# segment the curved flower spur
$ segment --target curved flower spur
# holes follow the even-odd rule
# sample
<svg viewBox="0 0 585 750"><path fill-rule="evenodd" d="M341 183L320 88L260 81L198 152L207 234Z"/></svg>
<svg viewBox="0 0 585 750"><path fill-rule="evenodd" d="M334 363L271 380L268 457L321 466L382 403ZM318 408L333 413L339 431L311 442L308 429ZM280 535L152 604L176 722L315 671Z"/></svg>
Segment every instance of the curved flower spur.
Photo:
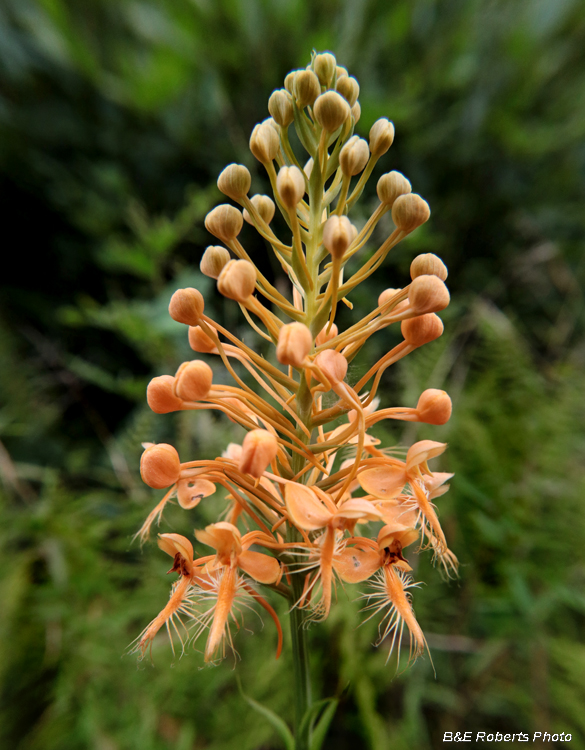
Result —
<svg viewBox="0 0 585 750"><path fill-rule="evenodd" d="M430 208L405 177L394 170L382 175L377 184L378 205L362 227L348 218L377 162L392 147L394 125L383 117L372 125L368 141L354 133L360 117L359 84L329 53L314 55L308 68L288 73L283 88L273 92L267 105L271 116L253 129L249 149L267 172L272 195L251 195L252 176L244 165L231 164L219 175L218 188L231 200L208 213L204 225L222 244L207 247L200 271L216 280L218 292L238 305L248 324L274 347L275 359L263 357L206 313L204 297L194 288L178 289L169 304L171 318L188 327L189 343L199 357L220 357L234 384L215 385L209 365L201 358L181 364L175 374L154 378L148 386L147 401L156 413L211 408L248 430L242 446L231 444L221 457L181 461L173 446L146 444L141 464L142 477L150 487L167 490L138 533L145 541L154 522L159 522L166 503L174 499L196 519L199 502L218 504L219 486L228 493L227 519L195 532L202 556L194 560L191 542L175 534L160 534L158 545L175 559L172 571L180 575L168 603L138 640L137 648L143 655L160 626L184 639L207 633L204 660L217 661L232 642L229 627L241 616L240 604L259 604L275 619L280 643L279 620L265 597L275 592L289 599L296 694L298 748L307 746L310 722L301 723L311 704L304 621L326 619L333 605L336 582L364 584L370 616L381 615L380 642L390 636L390 651L399 645L405 624L410 634L412 660L422 653L426 643L411 606L409 589L414 585L402 550L418 541L418 551L429 548L449 573L457 570L457 560L448 547L433 500L445 492L450 475L432 471L427 463L445 450L445 444L424 440L410 447L403 461L367 432L383 418L443 425L451 416L451 400L443 390L426 389L415 406L380 405L379 386L384 371L416 349L440 337L444 327L437 314L449 304L446 266L432 253L413 258L408 284L382 291L373 310L342 332L335 321L340 304L351 308L351 291L378 271L393 247L430 218ZM292 287L288 297L259 271L239 235L246 222L269 244ZM373 364L356 384L346 382L347 369L369 337L392 325L400 328L403 340ZM395 228L379 246L372 244L373 231L388 212ZM288 136L292 127L306 155L302 157Z"/></svg>

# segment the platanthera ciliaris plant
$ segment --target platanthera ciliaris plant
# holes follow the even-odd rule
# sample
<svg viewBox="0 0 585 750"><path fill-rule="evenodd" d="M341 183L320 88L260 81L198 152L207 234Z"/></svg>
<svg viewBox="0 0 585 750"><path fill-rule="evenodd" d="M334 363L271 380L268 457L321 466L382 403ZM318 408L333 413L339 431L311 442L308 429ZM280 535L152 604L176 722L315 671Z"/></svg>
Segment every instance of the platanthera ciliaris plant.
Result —
<svg viewBox="0 0 585 750"><path fill-rule="evenodd" d="M429 207L400 172L389 171L377 183L378 206L361 228L348 218L375 166L394 141L394 126L385 118L373 123L368 141L353 133L360 115L358 82L328 53L315 55L307 69L288 73L284 88L273 92L267 104L271 117L254 127L249 147L269 176L273 195L250 195L251 175L246 166L231 164L219 175L218 186L231 202L217 206L206 216L205 227L223 244L207 247L201 262L201 272L217 280L218 291L238 305L251 327L275 348L266 359L205 313L204 298L196 288L178 289L169 303L170 316L188 327L189 341L198 358L182 363L174 376L155 377L148 386L147 401L154 412L215 409L248 431L242 445L230 444L221 457L186 460L169 444L146 444L141 461L142 478L151 488L167 490L138 532L144 541L172 498L193 515L195 543L177 533L159 533L158 546L173 559L172 571L178 575L167 604L139 636L134 649L143 656L162 627L185 648L191 641L202 644L204 662L218 663L234 645L231 624L239 620L244 606L262 607L275 622L280 655L283 631L269 599L276 593L288 599L296 701L294 748L318 748L324 728L313 731L318 711L312 710L306 624L328 618L338 586L359 585L367 617L379 618L379 642L399 651L405 628L410 638L410 661L422 654L427 644L411 605L412 572L403 550L418 543L418 551L428 550L449 574L457 569L457 559L449 549L432 500L446 492L450 474L434 472L428 465L447 445L424 439L404 451L384 447L367 431L380 420L391 419L442 425L451 417L451 400L443 390L425 389L415 406L388 406L376 397L385 369L442 334L444 326L436 313L448 306L447 269L435 254L418 255L412 262L410 283L383 291L372 311L342 332L334 322L340 303L350 306L351 291L380 269L391 249L430 217ZM258 269L238 237L247 221L271 247L292 288L286 297ZM369 337L393 325L400 328L403 340L376 361L357 383L346 382L347 369ZM395 228L378 248L368 247L377 222L389 211ZM234 385L215 385L206 357L220 357ZM196 510L200 502L217 504L218 521L201 529ZM278 237L271 225L277 209L289 229ZM295 153L288 134L292 126L308 157Z"/></svg>

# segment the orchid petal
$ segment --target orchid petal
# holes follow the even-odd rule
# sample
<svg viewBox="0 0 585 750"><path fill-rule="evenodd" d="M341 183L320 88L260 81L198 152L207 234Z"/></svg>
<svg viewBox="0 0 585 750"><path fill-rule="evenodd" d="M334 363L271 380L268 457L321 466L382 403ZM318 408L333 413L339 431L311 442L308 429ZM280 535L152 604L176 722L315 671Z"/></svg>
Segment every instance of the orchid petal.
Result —
<svg viewBox="0 0 585 750"><path fill-rule="evenodd" d="M239 554L237 561L238 567L250 576L260 583L267 584L275 583L280 574L280 565L274 557L258 552L247 550Z"/></svg>
<svg viewBox="0 0 585 750"><path fill-rule="evenodd" d="M312 531L325 527L333 515L317 497L311 489L301 484L290 482L285 485L284 494L288 511L294 524L306 531Z"/></svg>
<svg viewBox="0 0 585 750"><path fill-rule="evenodd" d="M395 497L400 494L408 480L406 474L405 469L400 466L382 466L367 470L358 474L358 480L361 487L368 493L378 498L385 499Z"/></svg>

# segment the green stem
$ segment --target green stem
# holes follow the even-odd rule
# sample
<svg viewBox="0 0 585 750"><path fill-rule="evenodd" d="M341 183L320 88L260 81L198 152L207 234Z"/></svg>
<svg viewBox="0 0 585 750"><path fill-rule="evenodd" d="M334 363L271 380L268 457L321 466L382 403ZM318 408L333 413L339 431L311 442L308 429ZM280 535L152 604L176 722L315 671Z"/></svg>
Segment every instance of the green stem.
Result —
<svg viewBox="0 0 585 750"><path fill-rule="evenodd" d="M295 702L295 750L309 750L310 742L310 722L302 722L312 704L309 656L307 631L303 626L304 613L294 605L290 615L293 656L293 667ZM320 331L313 331L313 320L317 310L317 296L320 290L317 283L319 262L317 258L317 253L323 205L323 188L324 182L320 167L316 158L309 184L309 201L310 205L309 226L306 244L306 261L313 286L306 290L305 322L315 335ZM296 410L301 421L311 430L313 398L303 372L296 395ZM298 574L292 576L292 591L294 604L298 603L303 593L304 577ZM306 462L301 455L295 454L292 458L292 470L295 475L304 468ZM287 541L301 541L301 534L290 525L287 534ZM311 442L309 437L300 428L296 434L306 445Z"/></svg>
<svg viewBox="0 0 585 750"><path fill-rule="evenodd" d="M303 614L296 606L291 612L290 618L291 628L291 636L293 655L293 667L295 691L295 750L309 750L309 722L305 723L304 731L301 731L301 726L304 716L311 706L312 702L307 632L303 627ZM293 594L296 603L302 594L302 580L300 576L292 576Z"/></svg>

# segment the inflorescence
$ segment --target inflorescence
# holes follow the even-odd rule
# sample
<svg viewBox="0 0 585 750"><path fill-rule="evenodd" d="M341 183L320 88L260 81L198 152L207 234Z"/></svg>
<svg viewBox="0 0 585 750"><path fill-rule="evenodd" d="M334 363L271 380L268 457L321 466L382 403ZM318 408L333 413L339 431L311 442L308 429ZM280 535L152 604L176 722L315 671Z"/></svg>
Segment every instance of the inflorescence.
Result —
<svg viewBox="0 0 585 750"><path fill-rule="evenodd" d="M395 126L384 117L373 124L367 141L353 133L360 116L359 84L329 53L315 54L308 68L288 73L283 88L273 92L267 104L271 117L252 129L250 151L265 166L273 195L250 195L251 175L245 166L231 163L219 176L218 187L232 201L215 207L206 217L205 226L223 245L206 248L200 270L217 281L218 292L237 303L252 328L275 347L275 358L262 356L206 314L203 295L195 288L178 289L169 304L171 318L188 326L189 344L198 355L219 356L235 384L214 385L212 369L202 358L182 363L175 375L156 376L148 385L147 402L155 413L214 408L248 431L242 445L230 444L221 457L183 462L170 444L144 444L140 473L149 487L168 490L138 532L143 541L171 498L190 511L224 487L229 501L227 519L194 531L196 541L211 553L196 557L191 541L175 533L159 534L158 546L175 560L171 570L179 575L166 606L137 639L134 649L143 656L163 625L182 642L206 635L205 662L217 662L233 642L229 624L238 619L242 607L261 606L272 616L278 631L278 656L283 641L279 619L262 592L273 589L306 613L306 621L324 620L328 616L337 582L369 585L363 596L368 617L380 617L380 641L389 637L392 651L408 628L411 659L421 654L427 643L411 606L412 570L402 551L416 542L442 564L448 574L457 572L457 559L449 549L432 500L447 492L450 474L433 472L427 462L445 451L446 444L428 440L418 441L404 454L384 447L367 431L380 420L391 419L442 425L451 417L451 399L443 390L425 389L415 407L381 407L377 395L383 373L392 364L443 334L443 325L436 313L448 306L447 269L438 257L429 253L413 258L409 285L384 290L372 312L340 333L334 320L340 303L351 307L348 296L362 282L378 271L390 250L431 216L427 202L412 192L409 180L394 170L377 180L378 206L360 229L348 218L376 164L392 145ZM293 288L289 299L262 274L238 238L245 220L270 246ZM354 386L346 381L347 368L370 336L397 323L404 339L377 361ZM359 254L367 246L380 219L390 211L395 229L360 265ZM302 167L288 135L293 128L309 159ZM281 239L271 226L277 207L290 231ZM244 370L258 383L258 393L243 378ZM335 400L325 407L323 397L332 391Z"/></svg>

